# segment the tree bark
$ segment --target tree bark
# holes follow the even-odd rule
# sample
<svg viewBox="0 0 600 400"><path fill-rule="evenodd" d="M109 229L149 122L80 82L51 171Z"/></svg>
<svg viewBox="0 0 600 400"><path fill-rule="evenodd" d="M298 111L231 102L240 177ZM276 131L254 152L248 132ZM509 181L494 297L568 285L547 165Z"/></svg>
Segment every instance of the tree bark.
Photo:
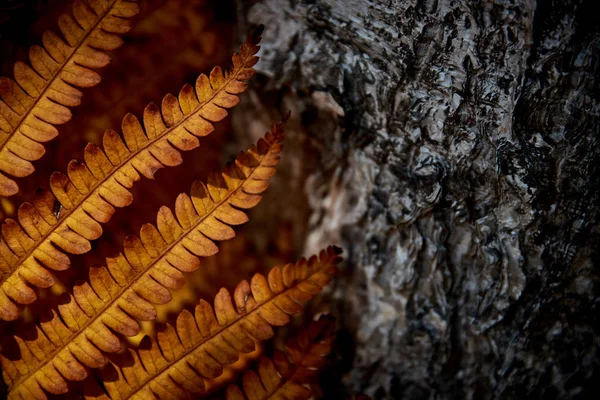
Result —
<svg viewBox="0 0 600 400"><path fill-rule="evenodd" d="M234 120L238 132L260 134L274 117L292 111L285 157L289 172L270 200L270 217L294 221L294 235L308 254L330 243L342 244L348 262L330 295L349 340L341 340L339 358L343 391L331 387L327 399L361 391L376 399L509 398L582 398L593 394L593 382L599 378L599 333L598 206L600 198L599 115L600 27L591 0L497 0L493 1L417 0L258 0L238 3L242 31L259 22L266 25L258 71L262 75Z"/></svg>

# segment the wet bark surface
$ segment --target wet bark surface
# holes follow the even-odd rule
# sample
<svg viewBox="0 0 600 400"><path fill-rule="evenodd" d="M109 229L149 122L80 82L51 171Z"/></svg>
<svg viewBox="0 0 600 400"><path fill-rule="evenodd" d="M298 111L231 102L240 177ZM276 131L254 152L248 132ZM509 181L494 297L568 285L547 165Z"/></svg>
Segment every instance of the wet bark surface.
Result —
<svg viewBox="0 0 600 400"><path fill-rule="evenodd" d="M293 111L285 156L291 171L269 203L273 214L288 220L297 219L295 236L308 254L330 243L342 244L348 262L330 295L331 304L337 311L343 331L338 358L341 383L327 398L343 398L341 394L362 391L377 399L508 398L580 398L593 395L593 382L599 379L599 330L598 209L600 190L599 109L600 26L591 1L528 0L508 1L259 0L239 3L240 32L259 22L266 25L258 80L236 118L239 133L261 134L268 122L289 110Z"/></svg>

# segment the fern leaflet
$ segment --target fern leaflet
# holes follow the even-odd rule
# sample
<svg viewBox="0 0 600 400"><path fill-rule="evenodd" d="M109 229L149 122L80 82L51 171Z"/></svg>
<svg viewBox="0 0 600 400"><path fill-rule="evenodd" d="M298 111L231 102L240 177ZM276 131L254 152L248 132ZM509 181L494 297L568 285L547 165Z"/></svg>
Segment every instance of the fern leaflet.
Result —
<svg viewBox="0 0 600 400"><path fill-rule="evenodd" d="M78 88L90 87L98 84L102 78L91 68L105 67L111 60L104 51L117 49L124 42L118 35L128 32L132 26L130 18L138 13L139 8L134 0L75 0L72 8L73 16L65 13L59 17L59 28L65 40L51 31L45 31L42 38L43 46L31 46L29 53L30 66L22 62L14 63L14 80L0 76L0 172L0 196L14 195L19 189L17 183L6 176L22 177L30 175L34 170L32 163L44 154L45 150L42 144L56 137L58 132L54 125L62 124L72 119L69 108L80 104L82 93Z"/></svg>
<svg viewBox="0 0 600 400"><path fill-rule="evenodd" d="M238 95L247 88L245 81L255 73L252 67L257 61L259 35L253 35L233 57L233 68L224 74L220 67L215 67L208 76L200 74L195 89L186 83L177 98L169 94L162 100L162 113L153 102L145 108L143 119L143 126L135 116L128 114L123 120L122 129L125 143L115 131L108 130L103 137L103 149L91 143L86 147L84 155L85 163L75 161L69 162L67 175L55 171L50 178L51 191L41 190L32 203L21 204L18 214L19 223L8 218L2 226L3 239L0 243L0 319L15 320L20 312L16 304L28 304L36 300L35 292L29 285L45 288L54 285L54 280L48 269L61 270L69 268L70 262L66 253L81 254L91 250L90 242L102 234L101 224L109 220L117 207L127 206L133 200L129 190L141 175L151 179L158 168L178 165L182 162L180 150L190 150L199 146L198 137L207 136L213 129L213 123L222 120L227 114L226 109L235 106L239 101Z"/></svg>
<svg viewBox="0 0 600 400"><path fill-rule="evenodd" d="M175 327L168 325L165 331L160 333L156 342L145 336L138 351L128 350L134 362L119 365L112 363L102 371L104 386L111 399L135 399L140 400L152 398L178 399L190 397L190 393L203 393L209 381L221 375L223 367L237 361L240 353L248 353L254 349L255 341L265 341L274 335L272 327L288 324L291 315L301 312L303 307L302 303L311 299L327 285L337 270L336 265L341 261L339 248L330 247L307 260L302 258L295 264L272 268L267 277L256 273L250 283L243 281L237 286L232 297L227 290L221 289L215 298L214 308L203 299L196 307L194 315L185 310L178 316Z"/></svg>
<svg viewBox="0 0 600 400"><path fill-rule="evenodd" d="M326 362L326 357L331 351L334 339L335 318L325 315L317 321L313 321L305 331L301 331L297 336L287 341L286 346L286 352L276 351L272 360L264 356L260 361L256 372L251 370L244 372L242 379L242 388L234 384L229 385L226 391L226 400L264 400L273 399L302 400L311 398L312 394L310 389L306 385L314 383L320 370Z"/></svg>
<svg viewBox="0 0 600 400"><path fill-rule="evenodd" d="M236 234L230 226L247 222L247 215L239 209L253 208L261 199L260 193L264 192L279 160L283 137L283 124L279 124L246 153L241 152L234 163L227 166L222 174L210 174L206 185L198 181L192 185L191 198L183 193L177 198L174 216L169 208L163 207L158 211L157 225L147 224L142 227L139 238L132 235L125 240L124 253L115 258L107 259L107 267L91 267L89 281L75 286L69 302L59 306L59 313L54 312L49 320L41 322L34 339L29 342L16 335L22 357L18 361L1 357L4 378L9 387L9 397L45 398L42 388L51 393L60 394L67 392L67 381L81 381L87 376L86 367L97 368L104 366L107 360L104 354L121 350L120 338L114 333L130 336L140 333L137 320L153 320L156 316L155 304L165 304L171 300L169 289L176 289L182 286L185 279L182 273L197 269L200 265L198 258L215 254L218 250L214 242L231 239Z"/></svg>

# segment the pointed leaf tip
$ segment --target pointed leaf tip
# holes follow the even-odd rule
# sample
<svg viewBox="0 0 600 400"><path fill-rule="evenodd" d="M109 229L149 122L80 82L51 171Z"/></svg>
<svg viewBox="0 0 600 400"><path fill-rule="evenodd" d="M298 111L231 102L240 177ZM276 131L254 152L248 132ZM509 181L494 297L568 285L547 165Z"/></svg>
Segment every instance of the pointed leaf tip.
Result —
<svg viewBox="0 0 600 400"><path fill-rule="evenodd" d="M249 35L248 42L255 45L257 44L261 41L263 32L264 32L265 26L264 24L260 24L251 35Z"/></svg>

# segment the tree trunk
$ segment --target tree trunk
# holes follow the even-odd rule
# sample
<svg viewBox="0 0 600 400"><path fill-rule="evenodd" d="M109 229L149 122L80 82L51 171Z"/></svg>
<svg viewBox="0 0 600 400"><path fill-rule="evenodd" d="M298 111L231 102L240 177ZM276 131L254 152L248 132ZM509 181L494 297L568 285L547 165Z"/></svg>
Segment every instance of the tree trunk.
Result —
<svg viewBox="0 0 600 400"><path fill-rule="evenodd" d="M493 1L423 0L257 0L239 2L242 32L252 24L266 24L259 71L262 76L234 120L241 135L263 134L267 122L291 109L292 113L285 157L289 172L270 201L270 217L292 221L295 237L309 254L330 243L342 244L348 262L330 295L348 339L342 334L339 370L345 391L329 392L327 399L361 391L376 399L509 398L581 398L592 394L592 383L599 378L598 270L600 163L598 143L600 30L593 0L497 0Z"/></svg>

